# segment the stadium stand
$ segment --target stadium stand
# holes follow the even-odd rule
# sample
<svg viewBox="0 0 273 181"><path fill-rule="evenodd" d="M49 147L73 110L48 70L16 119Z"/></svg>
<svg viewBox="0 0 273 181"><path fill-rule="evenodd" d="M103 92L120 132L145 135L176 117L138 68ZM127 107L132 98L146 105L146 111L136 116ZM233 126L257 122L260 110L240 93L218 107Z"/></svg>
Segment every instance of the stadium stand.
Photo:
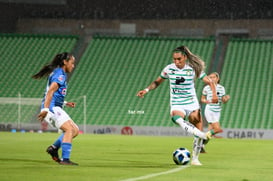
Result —
<svg viewBox="0 0 273 181"><path fill-rule="evenodd" d="M171 62L171 52L176 46L186 45L196 54L200 55L206 63L207 67L213 66L213 54L216 45L214 38L198 38L185 39L177 38L133 37L96 36L90 41L70 79L67 100L75 101L78 106L74 109L69 109L69 113L78 124L82 124L84 117L83 111L86 107L87 124L91 125L158 126L174 126L169 117L169 99L168 82L163 83L156 91L151 91L143 100L136 96L137 91L144 88L159 75L162 69ZM221 82L226 88L226 92L232 96L230 102L223 107L221 124L223 128L273 129L273 113L269 111L272 107L273 63L272 40L231 39L228 43L221 73ZM1 80L0 97L10 104L0 104L1 112L0 123L16 122L17 118L16 112L18 108L10 103L14 97L18 97L19 92L23 98L41 98L43 93L46 80L36 81L30 78L41 66L51 60L53 56L59 52L75 50L79 38L75 36L0 34L1 71ZM36 121L32 112L33 106L27 104L22 107L25 116L22 120L28 122L32 119ZM196 80L197 94L201 96L203 82ZM86 96L87 103L84 109L83 96ZM36 112L40 109L36 105Z"/></svg>
<svg viewBox="0 0 273 181"><path fill-rule="evenodd" d="M273 40L257 40L237 39L233 39L229 42L221 77L221 81L226 88L227 93L231 94L231 101L226 105L224 105L222 116L222 126L226 128L244 128L267 129L273 129L273 114L272 110L273 106L272 90L273 80L272 81L273 73Z"/></svg>
<svg viewBox="0 0 273 181"><path fill-rule="evenodd" d="M18 107L14 101L19 95L25 98L42 98L43 92L45 88L46 79L38 81L31 78L31 76L35 73L44 65L53 59L54 56L58 53L66 51L71 52L76 45L78 38L77 36L37 35L6 34L0 34L0 45L1 65L0 78L1 76L0 97L8 104L5 104L3 100L0 105L1 112L0 117L0 123L16 122L18 118L17 111L18 113ZM25 118L21 120L23 121L29 122L34 116L31 110L31 99L29 99L28 105L22 106L21 111ZM36 112L39 108L36 105Z"/></svg>
<svg viewBox="0 0 273 181"><path fill-rule="evenodd" d="M157 38L148 37L144 38L140 37L112 37L96 36L91 41L75 70L70 80L70 85L67 100L79 100L81 96L87 95L87 124L96 125L108 125L153 126L174 126L169 115L169 87L166 81L156 91L152 91L143 99L137 98L136 93L150 84L153 80L159 76L162 69L168 64L172 62L171 53L174 48L181 45L185 45L189 47L191 51L203 58L207 65L211 63L210 62L215 42L213 38L201 39ZM77 109L69 110L71 115L78 124L82 123L83 117L83 112L82 103L79 103ZM197 84L199 95L203 84L202 81L197 80Z"/></svg>
<svg viewBox="0 0 273 181"><path fill-rule="evenodd" d="M41 66L47 63L52 60L55 55L60 52L67 51L72 51L76 43L78 38L73 36L52 36L34 35L0 34L0 47L1 59L3 68L1 72L2 84L1 93L1 97L14 97L18 96L19 91L24 97L40 97L42 91L44 87L39 81L33 82L30 75L32 75L41 68ZM15 74L8 74L9 71L13 72Z"/></svg>

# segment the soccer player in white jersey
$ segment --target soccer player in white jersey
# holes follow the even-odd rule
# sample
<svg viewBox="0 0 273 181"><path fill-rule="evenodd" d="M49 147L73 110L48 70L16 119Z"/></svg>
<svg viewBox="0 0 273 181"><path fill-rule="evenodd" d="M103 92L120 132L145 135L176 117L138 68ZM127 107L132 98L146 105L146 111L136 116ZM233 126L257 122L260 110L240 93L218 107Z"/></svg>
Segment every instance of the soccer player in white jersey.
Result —
<svg viewBox="0 0 273 181"><path fill-rule="evenodd" d="M185 46L181 46L173 50L172 55L173 59L173 63L166 66L163 70L158 78L154 81L146 88L138 92L137 95L142 98L150 91L157 88L164 80L169 79L170 91L170 102L171 108L170 113L172 117L172 121L177 124L181 126L185 131L195 136L193 146L193 151L191 165L202 165L199 160L199 155L201 148L203 144L203 140L209 140L211 136L210 132L205 133L201 131L202 129L202 121L200 111L200 106L198 100L196 96L195 85L195 79L200 79L202 80L211 87L213 93L211 101L216 104L218 100L216 93L216 89L215 85L208 77L204 72L205 65L202 59L195 55ZM184 121L187 116L190 122Z"/></svg>
<svg viewBox="0 0 273 181"><path fill-rule="evenodd" d="M201 99L201 102L205 104L206 104L205 112L205 117L209 125L208 129L209 129L212 135L223 132L223 130L222 130L219 122L220 120L221 111L222 107L222 103L227 103L230 98L230 96L226 94L224 86L220 85L220 77L218 73L216 72L212 72L214 73L209 74L209 77L213 82L216 86L216 90L218 98L218 103L213 103L211 102L212 98L212 92L211 88L207 85L203 88Z"/></svg>
<svg viewBox="0 0 273 181"><path fill-rule="evenodd" d="M41 110L40 114L38 116L39 121L45 121L52 126L62 130L63 132L59 137L52 145L48 147L46 151L51 155L52 159L62 165L79 165L70 160L70 156L72 148L72 139L78 135L79 131L78 127L70 117L63 109L64 105L71 107L75 107L75 103L71 102L65 102L64 99L66 95L67 91L67 73L71 73L75 66L75 59L73 55L69 53L65 52L60 54L57 54L51 62L43 67L39 72L32 76L35 79L39 79L44 77L48 77L46 89L44 97L42 101ZM62 148L62 159L59 158L58 151L59 148Z"/></svg>

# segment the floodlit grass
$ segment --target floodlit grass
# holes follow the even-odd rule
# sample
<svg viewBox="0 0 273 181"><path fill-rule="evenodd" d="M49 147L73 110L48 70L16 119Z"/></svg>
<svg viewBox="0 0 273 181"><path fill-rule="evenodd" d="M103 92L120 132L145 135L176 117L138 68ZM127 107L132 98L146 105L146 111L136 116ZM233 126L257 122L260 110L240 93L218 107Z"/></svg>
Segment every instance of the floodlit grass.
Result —
<svg viewBox="0 0 273 181"><path fill-rule="evenodd" d="M166 180L174 181L179 180L192 181L273 181L272 167L273 163L273 140L249 140L227 139L213 139L207 146L207 154L200 154L200 160L204 166L190 166L172 173L167 173L180 167L174 164L172 160L172 152L179 147L185 147L191 150L192 146L192 138L188 137L161 137L109 135L91 135L93 134L80 135L74 140L71 160L81 164L78 166L62 166L52 161L50 157L44 150L58 137L58 133L8 133L0 132L0 181L14 181L18 180L37 181L49 180L66 181L70 180L107 181L131 180L168 181ZM144 176L150 177L145 179Z"/></svg>

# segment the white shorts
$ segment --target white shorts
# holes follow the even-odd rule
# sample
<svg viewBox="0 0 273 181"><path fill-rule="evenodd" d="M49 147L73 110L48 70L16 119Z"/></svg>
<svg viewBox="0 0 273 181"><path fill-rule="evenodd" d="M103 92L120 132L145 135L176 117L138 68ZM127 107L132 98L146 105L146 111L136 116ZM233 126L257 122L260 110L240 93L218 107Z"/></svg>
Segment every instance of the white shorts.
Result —
<svg viewBox="0 0 273 181"><path fill-rule="evenodd" d="M219 122L221 113L219 112L214 112L210 110L210 109L206 107L205 110L205 117L208 123L214 123Z"/></svg>
<svg viewBox="0 0 273 181"><path fill-rule="evenodd" d="M171 105L171 108L170 113L171 113L175 110L183 112L186 117L187 117L194 111L200 109L200 106L198 100L195 98L193 103L192 104L184 105Z"/></svg>
<svg viewBox="0 0 273 181"><path fill-rule="evenodd" d="M50 126L60 129L60 128L66 121L71 120L72 120L68 114L60 107L53 107L53 112L55 113L53 113L49 111L47 115L44 119L44 121L46 121Z"/></svg>

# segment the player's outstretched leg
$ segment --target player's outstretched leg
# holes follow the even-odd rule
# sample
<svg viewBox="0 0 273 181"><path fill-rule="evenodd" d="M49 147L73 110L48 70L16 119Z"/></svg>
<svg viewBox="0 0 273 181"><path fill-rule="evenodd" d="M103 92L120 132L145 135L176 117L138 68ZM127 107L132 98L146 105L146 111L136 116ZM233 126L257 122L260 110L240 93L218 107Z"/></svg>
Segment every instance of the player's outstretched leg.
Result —
<svg viewBox="0 0 273 181"><path fill-rule="evenodd" d="M179 125L187 132L205 140L209 139L207 135L205 135L207 134L201 131L192 124L191 123L186 121L180 116L176 115L177 116L173 116L172 119L173 122Z"/></svg>

